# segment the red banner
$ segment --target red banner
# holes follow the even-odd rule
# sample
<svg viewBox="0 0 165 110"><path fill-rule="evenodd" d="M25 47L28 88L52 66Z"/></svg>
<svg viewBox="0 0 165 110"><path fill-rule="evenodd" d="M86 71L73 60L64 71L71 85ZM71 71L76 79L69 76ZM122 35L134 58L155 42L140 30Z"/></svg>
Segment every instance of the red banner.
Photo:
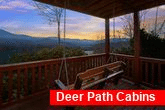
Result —
<svg viewBox="0 0 165 110"><path fill-rule="evenodd" d="M107 106L112 105L118 106L116 105L131 106L165 106L165 100L164 102L165 96L165 90L50 90L50 105L57 106Z"/></svg>

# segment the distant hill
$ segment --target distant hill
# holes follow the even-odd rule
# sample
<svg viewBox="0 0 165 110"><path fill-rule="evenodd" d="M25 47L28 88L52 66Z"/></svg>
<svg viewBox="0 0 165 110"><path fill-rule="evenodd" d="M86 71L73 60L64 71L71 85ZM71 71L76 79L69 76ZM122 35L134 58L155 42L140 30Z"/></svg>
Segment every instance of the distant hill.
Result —
<svg viewBox="0 0 165 110"><path fill-rule="evenodd" d="M7 47L11 46L18 47L27 46L25 47L32 46L40 46L53 47L57 45L58 43L58 38L56 37L49 37L45 38L41 37L33 37L25 35L15 34L13 34L4 30L1 30L0 28L0 49L3 46ZM96 40L97 41L93 40L88 40L72 39L66 38L65 41L65 46L74 47L85 47L90 46L96 44L100 42L103 42L104 44L104 40L100 41ZM120 42L121 40L124 41L128 41L128 39L122 39L114 38L109 41L114 42ZM64 45L64 39L61 38L61 44Z"/></svg>
<svg viewBox="0 0 165 110"><path fill-rule="evenodd" d="M124 47L124 48L128 48L129 46L129 40L123 40L125 41L120 40L122 41L118 40L118 42L114 42L112 41L110 42L110 46L111 50L114 49L118 49ZM96 44L91 47L91 51L92 50L96 53L103 53L105 49L105 43L101 42L97 44Z"/></svg>
<svg viewBox="0 0 165 110"><path fill-rule="evenodd" d="M25 35L17 34L13 34L4 30L0 29L0 64L4 63L5 62L15 53L21 53L26 51L27 52L33 52L38 50L44 47L51 48L52 48L58 45L58 38L56 37L49 37L45 38L41 37L33 37ZM61 45L65 45L67 47L71 47L75 48L80 47L84 49L85 50L92 50L93 48L93 46L95 46L100 43L104 44L105 41L103 40L88 40L72 39L66 38L64 44L64 39L61 38ZM128 39L120 39L114 38L110 40L110 41L115 43L123 41L128 41Z"/></svg>
<svg viewBox="0 0 165 110"><path fill-rule="evenodd" d="M52 48L58 45L58 38L56 37L49 37L45 38L39 37L33 37L25 35L15 34L13 34L4 30L1 30L0 28L0 64L2 64L8 60L14 53L21 53L26 51L27 52L33 52L43 48L43 47ZM64 45L67 47L85 47L83 48L89 47L97 43L97 41L88 40L70 39L66 39L64 44L64 39L61 39L61 45Z"/></svg>
<svg viewBox="0 0 165 110"><path fill-rule="evenodd" d="M3 30L0 30L0 47L4 46L6 47L10 46L19 47L24 46L22 47L27 46L25 47L32 46L40 46L53 47L57 45L58 43L58 38L56 37L49 37L45 38L41 37L33 37L25 35L13 34ZM96 43L97 43L97 41L87 40L71 39L66 39L65 42L65 46L71 47L88 46L92 45ZM61 44L64 45L64 39L61 38Z"/></svg>

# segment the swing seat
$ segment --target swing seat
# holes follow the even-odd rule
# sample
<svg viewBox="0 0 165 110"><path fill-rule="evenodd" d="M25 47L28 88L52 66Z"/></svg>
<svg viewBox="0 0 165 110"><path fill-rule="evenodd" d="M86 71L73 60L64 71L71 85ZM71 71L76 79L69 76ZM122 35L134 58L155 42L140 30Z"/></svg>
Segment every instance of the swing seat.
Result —
<svg viewBox="0 0 165 110"><path fill-rule="evenodd" d="M125 63L121 61L119 61L112 63L108 64L98 67L86 70L87 71L77 74L76 78L75 83L68 86L66 86L59 80L55 80L55 84L57 88L64 90L68 90L75 89L75 90L82 89L82 90L87 89L94 86L98 84L103 88L105 84L105 81L110 80L114 81L115 84L117 84L119 79L120 79L122 75L124 72L126 65Z"/></svg>

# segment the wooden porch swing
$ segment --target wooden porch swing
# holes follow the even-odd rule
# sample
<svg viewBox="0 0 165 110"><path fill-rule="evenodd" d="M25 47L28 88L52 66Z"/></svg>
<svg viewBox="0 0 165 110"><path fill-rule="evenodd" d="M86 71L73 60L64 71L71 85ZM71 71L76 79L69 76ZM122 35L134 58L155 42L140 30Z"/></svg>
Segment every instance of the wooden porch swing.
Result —
<svg viewBox="0 0 165 110"><path fill-rule="evenodd" d="M108 64L98 67L86 70L87 71L77 74L75 82L76 83L66 86L59 80L55 80L55 84L57 88L64 90L76 89L74 90L83 89L81 90L87 89L98 84L99 84L99 89L102 89L104 87L105 83L105 81L110 80L111 80L115 83L113 84L117 84L119 79L120 79L123 73L124 73L125 67L126 66L125 63L121 62L122 61L118 61L113 63Z"/></svg>
<svg viewBox="0 0 165 110"><path fill-rule="evenodd" d="M120 61L114 62L115 63L106 64L102 66L86 70L87 71L77 74L76 79L74 84L69 85L69 81L68 76L66 63L65 52L65 45L64 47L64 57L62 61L59 73L59 77L56 81L55 79L55 85L57 89L68 90L75 89L73 90L83 89L81 90L87 89L96 85L99 85L99 89L101 89L105 86L105 82L108 80L111 80L115 83L113 84L118 84L118 80L122 77L121 76L124 72L126 65L124 62ZM63 62L65 67L66 73L67 86L64 85L60 80L61 72L63 64ZM64 19L64 45L65 43L65 36L66 24L66 2L65 2ZM115 32L115 20L112 21L114 21L113 26ZM115 33L114 31L114 35L115 37ZM109 58L107 62L109 62Z"/></svg>

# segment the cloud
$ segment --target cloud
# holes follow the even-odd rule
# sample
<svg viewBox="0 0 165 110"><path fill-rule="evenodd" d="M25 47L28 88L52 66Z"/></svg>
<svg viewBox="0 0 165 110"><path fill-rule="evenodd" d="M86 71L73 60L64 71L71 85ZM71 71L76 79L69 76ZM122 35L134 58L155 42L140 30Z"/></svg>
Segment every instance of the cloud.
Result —
<svg viewBox="0 0 165 110"><path fill-rule="evenodd" d="M21 1L19 1L15 0L17 1L12 1L7 3L7 5L13 8L17 7L21 7L21 8L26 6L25 2Z"/></svg>
<svg viewBox="0 0 165 110"><path fill-rule="evenodd" d="M102 30L101 23L104 23L104 20L99 18L92 17L88 17L88 19L83 19L85 18L81 19L80 18L78 19L73 18L71 22L71 18L67 23L67 27L69 28L69 31L84 32L88 32L101 31Z"/></svg>
<svg viewBox="0 0 165 110"><path fill-rule="evenodd" d="M22 12L23 13L27 12L27 10L15 10L18 12Z"/></svg>
<svg viewBox="0 0 165 110"><path fill-rule="evenodd" d="M57 26L53 26L46 24L39 23L35 23L29 22L30 23L25 23L25 21L17 20L13 21L8 20L1 22L0 23L0 28L3 29L8 30L10 32L18 34L19 32L19 34L23 34L30 35L38 37L38 35L43 37L52 35L53 36L58 36L56 35L57 31Z"/></svg>
<svg viewBox="0 0 165 110"><path fill-rule="evenodd" d="M22 9L31 10L36 8L34 7L30 4L31 3L23 0L6 0L8 1L4 1L0 2L0 6L1 4L0 9L7 9L5 10L12 9L16 9L16 12L18 8Z"/></svg>
<svg viewBox="0 0 165 110"><path fill-rule="evenodd" d="M158 8L163 9L165 10L165 5L163 5Z"/></svg>
<svg viewBox="0 0 165 110"><path fill-rule="evenodd" d="M0 9L11 9L11 7L7 6L0 6Z"/></svg>
<svg viewBox="0 0 165 110"><path fill-rule="evenodd" d="M20 26L20 22L15 21L11 21L5 20L7 21L0 22L0 27L7 28L14 28L12 29L16 28L19 28Z"/></svg>

